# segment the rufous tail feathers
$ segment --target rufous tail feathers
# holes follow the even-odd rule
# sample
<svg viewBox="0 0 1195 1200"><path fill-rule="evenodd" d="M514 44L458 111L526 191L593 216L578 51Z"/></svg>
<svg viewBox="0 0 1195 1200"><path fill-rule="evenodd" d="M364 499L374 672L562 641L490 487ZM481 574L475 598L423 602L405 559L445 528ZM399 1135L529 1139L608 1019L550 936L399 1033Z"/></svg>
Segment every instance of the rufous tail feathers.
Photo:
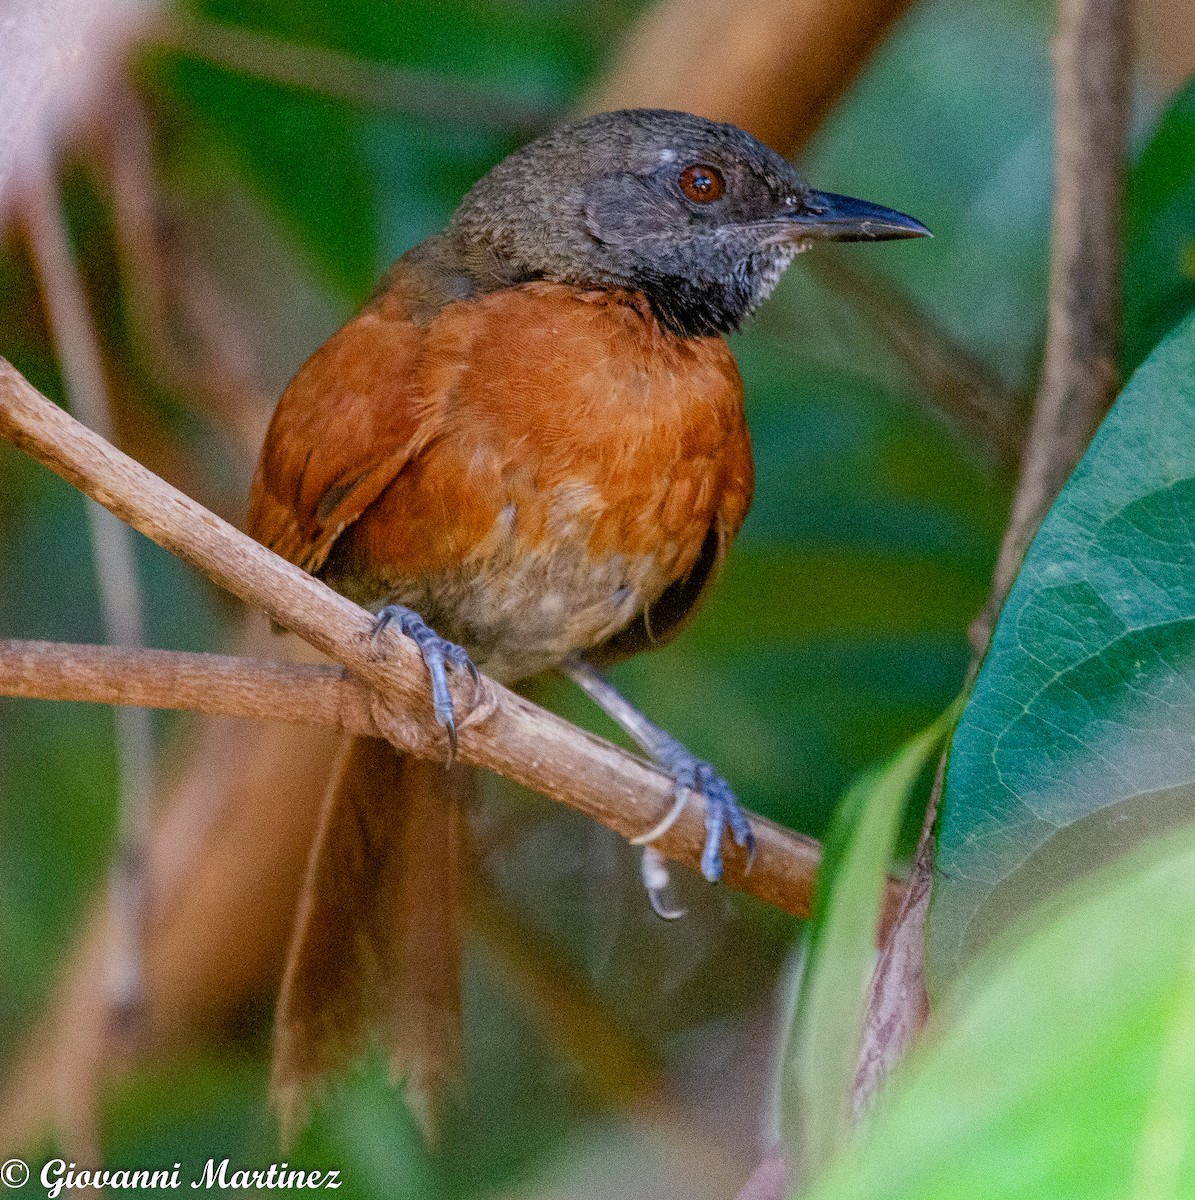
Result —
<svg viewBox="0 0 1195 1200"><path fill-rule="evenodd" d="M278 1005L271 1088L285 1142L301 1127L322 1084L364 1051L376 1034L387 1053L394 1079L406 1078L408 1102L430 1142L435 1140L443 1094L459 1073L461 1037L461 910L462 806L476 779L471 769L401 756L380 739L354 738L345 745L326 796L301 898Z"/></svg>

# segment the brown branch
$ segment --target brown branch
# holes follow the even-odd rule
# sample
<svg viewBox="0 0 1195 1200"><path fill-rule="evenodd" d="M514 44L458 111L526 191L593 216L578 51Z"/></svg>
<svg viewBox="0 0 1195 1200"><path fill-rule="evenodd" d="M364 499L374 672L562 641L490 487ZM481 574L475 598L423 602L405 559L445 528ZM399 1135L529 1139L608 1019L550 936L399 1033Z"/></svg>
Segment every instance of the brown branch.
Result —
<svg viewBox="0 0 1195 1200"><path fill-rule="evenodd" d="M266 659L105 646L12 640L0 641L0 696L169 709L326 727L356 735L384 737L371 712L371 690L338 666L277 662Z"/></svg>
<svg viewBox="0 0 1195 1200"><path fill-rule="evenodd" d="M357 735L386 738L408 752L426 755L430 737L425 729L405 739L409 724L376 720L373 690L340 667L208 654L0 639L0 696L168 709L323 727ZM578 770L593 769L587 753L596 743L604 766L610 757L630 763L650 776L642 785L646 793L668 794L668 779L653 767L605 741L575 729L519 697L519 705L565 726L586 742L579 756ZM821 852L812 841L753 816L757 836L782 854L799 859L801 865L784 868L791 874L815 869ZM633 815L614 813L608 799L595 804L588 788L562 802L628 837L634 831ZM808 916L808 891L802 887L781 902L757 889L755 868L738 886L798 916ZM899 883L891 881L886 909L890 920L902 892ZM519 781L542 790L529 775Z"/></svg>
<svg viewBox="0 0 1195 1200"><path fill-rule="evenodd" d="M446 751L443 733L430 717L423 664L409 640L388 633L375 640L371 615L227 524L76 422L34 390L12 366L0 358L0 433L145 534L251 605L255 605L338 662L371 689L370 711L377 730L400 748L423 757L442 757ZM663 773L600 738L583 731L487 679L478 697L467 681L452 681L458 712L468 713L459 730L459 755L463 760L495 771L582 812L626 837L651 828L671 806L671 782ZM740 855L727 862L726 882L798 916L806 916L820 851L817 843L757 817L752 819L760 849L750 873ZM210 686L207 711L222 711L216 699L249 705L248 694L263 695L281 669L272 663L233 683L236 666L202 671L199 656L190 656L186 676L192 705L199 708L200 691ZM658 844L663 854L697 868L705 830L696 804ZM167 687L154 688L149 669L128 675L140 703L173 702ZM92 651L78 686L97 696L97 653ZM53 658L46 672L65 688L61 658ZM124 680L109 677L112 700L126 694ZM335 699L328 708L340 721L352 706ZM889 902L897 900L900 887L891 885Z"/></svg>
<svg viewBox="0 0 1195 1200"><path fill-rule="evenodd" d="M636 105L681 109L714 119L735 123L786 154L798 154L830 107L848 87L890 25L906 11L911 0L744 0L731 6L719 0L663 0L648 9L620 51L609 75L579 106L584 113Z"/></svg>
<svg viewBox="0 0 1195 1200"><path fill-rule="evenodd" d="M1055 188L1047 338L1042 379L1029 432L1024 463L986 607L971 629L975 655L967 683L978 673L998 617L1032 537L1086 447L1115 396L1120 284L1120 213L1126 146L1130 57L1127 0L1061 0L1054 48L1056 108ZM928 1008L924 978L924 932L933 876L935 819L945 776L944 758L934 785L908 891L874 974L856 1087L856 1106L864 1108L926 1019Z"/></svg>

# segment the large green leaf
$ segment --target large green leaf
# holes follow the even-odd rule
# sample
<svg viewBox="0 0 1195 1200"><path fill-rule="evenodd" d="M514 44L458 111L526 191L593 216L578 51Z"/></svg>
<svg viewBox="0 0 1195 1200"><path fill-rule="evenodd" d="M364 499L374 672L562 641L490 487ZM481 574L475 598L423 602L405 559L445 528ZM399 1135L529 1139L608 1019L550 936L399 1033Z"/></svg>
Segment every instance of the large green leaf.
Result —
<svg viewBox="0 0 1195 1200"><path fill-rule="evenodd" d="M1128 193L1125 274L1125 361L1135 368L1157 341L1183 314L1195 306L1195 79L1172 100L1133 170Z"/></svg>
<svg viewBox="0 0 1195 1200"><path fill-rule="evenodd" d="M1134 376L1043 524L1000 618L992 646L953 741L938 846L938 873L929 927L928 952L932 979L950 975L1011 916L1160 827L1195 816L1195 414L1195 316L1174 332Z"/></svg>
<svg viewBox="0 0 1195 1200"><path fill-rule="evenodd" d="M995 954L958 995L932 1043L894 1078L855 1147L805 1200L1175 1200L1195 1193L1195 828L1190 827L1112 867L1068 895L1055 922L1018 941L1011 955Z"/></svg>

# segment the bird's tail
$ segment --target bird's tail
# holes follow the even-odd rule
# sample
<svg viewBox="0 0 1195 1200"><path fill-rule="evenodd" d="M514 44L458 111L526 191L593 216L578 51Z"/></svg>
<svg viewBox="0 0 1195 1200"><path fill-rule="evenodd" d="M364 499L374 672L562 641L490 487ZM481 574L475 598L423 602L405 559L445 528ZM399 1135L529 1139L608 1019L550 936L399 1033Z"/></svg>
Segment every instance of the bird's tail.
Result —
<svg viewBox="0 0 1195 1200"><path fill-rule="evenodd" d="M461 1033L460 1003L462 807L476 779L471 769L459 764L446 771L443 765L397 754L387 742L354 737L343 749L326 795L291 942L278 1006L271 1088L285 1140L300 1128L322 1083L367 1048L375 1031L388 1055L393 1077L406 1079L408 1101L430 1141L435 1139L442 1095L459 1072Z"/></svg>

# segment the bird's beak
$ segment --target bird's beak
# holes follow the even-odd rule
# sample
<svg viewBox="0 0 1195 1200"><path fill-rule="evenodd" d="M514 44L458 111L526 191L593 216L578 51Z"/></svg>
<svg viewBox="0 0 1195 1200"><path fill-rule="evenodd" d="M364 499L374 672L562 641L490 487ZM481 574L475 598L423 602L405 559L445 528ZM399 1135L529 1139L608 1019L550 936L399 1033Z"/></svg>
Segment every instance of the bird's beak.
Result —
<svg viewBox="0 0 1195 1200"><path fill-rule="evenodd" d="M801 209L783 215L784 240L816 239L838 241L859 241L886 240L932 236L931 232L914 218L894 210L847 196L811 191L805 197Z"/></svg>

